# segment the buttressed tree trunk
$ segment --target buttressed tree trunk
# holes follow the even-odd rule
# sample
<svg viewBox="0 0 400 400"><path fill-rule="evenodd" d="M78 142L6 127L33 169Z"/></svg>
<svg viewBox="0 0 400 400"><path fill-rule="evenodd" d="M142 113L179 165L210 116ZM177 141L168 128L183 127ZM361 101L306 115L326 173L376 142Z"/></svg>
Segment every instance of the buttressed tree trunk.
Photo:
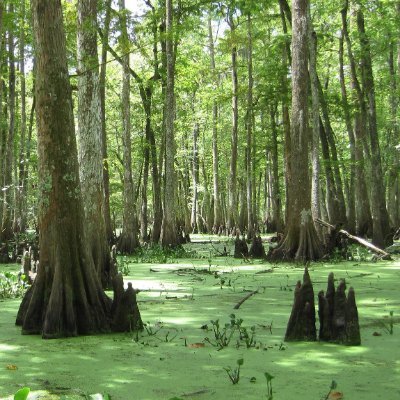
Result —
<svg viewBox="0 0 400 400"><path fill-rule="evenodd" d="M78 154L82 192L85 214L85 227L93 258L99 276L102 281L103 287L111 287L112 279L117 271L110 271L110 253L108 247L104 214L104 203L102 135L100 89L99 83L97 41L96 19L97 9L97 0L78 0L78 7L78 122L79 126L78 133Z"/></svg>
<svg viewBox="0 0 400 400"><path fill-rule="evenodd" d="M36 45L36 86L35 90L38 140L38 165L40 197L39 214L40 267L33 285L26 294L21 304L16 321L17 325L22 325L22 332L26 334L42 334L43 338L56 338L109 331L108 315L110 307L110 301L106 296L102 289L84 231L84 213L80 187L71 91L67 64L65 36L63 26L61 4L60 0L33 0L31 4L34 23L34 30Z"/></svg>
<svg viewBox="0 0 400 400"><path fill-rule="evenodd" d="M292 0L292 107L291 130L291 156L290 160L291 174L288 178L289 189L288 219L284 237L277 248L271 253L270 257L275 260L290 259L302 261L307 260L314 260L320 258L322 252L321 247L313 222L311 212L311 195L308 165L309 132L308 121L308 85L309 81L308 68L308 35L307 0Z"/></svg>

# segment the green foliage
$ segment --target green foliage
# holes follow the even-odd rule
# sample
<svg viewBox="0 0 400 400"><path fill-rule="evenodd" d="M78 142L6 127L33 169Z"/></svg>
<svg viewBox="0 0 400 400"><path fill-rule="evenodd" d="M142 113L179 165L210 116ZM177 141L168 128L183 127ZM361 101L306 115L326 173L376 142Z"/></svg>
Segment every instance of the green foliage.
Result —
<svg viewBox="0 0 400 400"><path fill-rule="evenodd" d="M360 246L356 244L348 245L346 249L335 248L330 258L330 262L335 263L339 263L345 260L351 261L362 262L371 261L372 256L368 249L364 247Z"/></svg>
<svg viewBox="0 0 400 400"><path fill-rule="evenodd" d="M152 245L152 246L140 248L129 260L132 263L163 263L163 264L175 262L177 259L188 258L202 258L196 251L192 250L188 250L181 246L164 248L159 245Z"/></svg>
<svg viewBox="0 0 400 400"><path fill-rule="evenodd" d="M244 363L244 359L238 359L237 362L237 367L233 368L229 367L224 368L232 384L236 384L239 382L240 378L240 368Z"/></svg>
<svg viewBox="0 0 400 400"><path fill-rule="evenodd" d="M14 396L14 400L25 400L27 399L30 392L30 388L26 387L23 387L16 392Z"/></svg>
<svg viewBox="0 0 400 400"><path fill-rule="evenodd" d="M18 298L23 296L26 290L27 286L26 279L25 275L6 271L7 272L0 273L0 299L5 299Z"/></svg>
<svg viewBox="0 0 400 400"><path fill-rule="evenodd" d="M212 327L212 331L214 335L214 338L205 337L207 338L203 339L219 350L221 350L229 345L235 333L237 333L238 337L236 343L236 347L238 348L242 345L246 345L246 348L251 348L256 347L257 344L255 336L256 331L256 327L254 326L247 328L243 326L243 319L236 318L235 314L230 314L230 322L226 323L222 326L218 320L211 320Z"/></svg>

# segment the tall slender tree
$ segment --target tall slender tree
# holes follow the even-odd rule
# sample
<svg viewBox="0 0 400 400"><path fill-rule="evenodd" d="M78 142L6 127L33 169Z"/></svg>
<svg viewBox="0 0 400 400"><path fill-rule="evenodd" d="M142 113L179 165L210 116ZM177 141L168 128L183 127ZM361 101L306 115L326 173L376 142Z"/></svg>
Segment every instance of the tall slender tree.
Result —
<svg viewBox="0 0 400 400"><path fill-rule="evenodd" d="M382 247L393 242L390 233L390 227L389 218L386 206L384 184L382 170L381 154L378 133L375 88L369 38L366 34L363 9L359 7L357 13L357 24L360 42L361 53L362 77L363 86L367 100L368 127L371 152L371 208L373 231L372 239L374 244L378 246Z"/></svg>
<svg viewBox="0 0 400 400"><path fill-rule="evenodd" d="M169 246L174 246L178 244L178 240L176 222L176 194L175 187L176 183L175 168L174 164L176 149L174 131L175 107L175 84L174 80L175 70L173 9L172 0L166 0L166 65L167 73L165 99L165 174L164 207L161 242L164 247Z"/></svg>
<svg viewBox="0 0 400 400"><path fill-rule="evenodd" d="M130 69L130 62L129 41L127 27L127 11L125 7L125 0L119 0L120 23L121 29L120 43L123 50L123 72L122 95L121 101L122 105L123 137L123 166L124 170L123 189L123 222L122 231L119 240L118 247L122 253L129 254L139 247L138 234L138 229L135 200L134 188L132 172L132 157L131 134L130 97L130 78L131 74Z"/></svg>
<svg viewBox="0 0 400 400"><path fill-rule="evenodd" d="M9 66L8 85L8 111L9 115L8 128L8 134L5 142L4 161L3 173L4 175L3 189L4 193L2 219L0 230L0 242L10 240L13 236L13 217L12 215L14 207L14 189L12 173L13 170L14 156L15 126L16 108L16 88L15 51L15 39L13 29L9 29L7 42L8 46L8 62ZM14 11L14 3L9 3L8 8L8 12L11 18L15 18Z"/></svg>
<svg viewBox="0 0 400 400"><path fill-rule="evenodd" d="M220 200L219 166L218 145L218 106L216 98L214 96L212 107L212 135L213 173L213 206L214 210L213 227L214 234L218 232L222 224L222 220ZM208 26L210 61L211 70L214 90L216 91L218 87L218 80L216 68L215 57L214 35L213 34L211 14L208 18Z"/></svg>
<svg viewBox="0 0 400 400"><path fill-rule="evenodd" d="M271 259L314 260L320 258L322 251L312 218L311 209L311 195L309 174L308 170L309 140L308 115L308 86L309 82L308 67L308 17L307 12L308 0L292 0L292 105L291 128L291 152L290 156L291 174L288 178L289 188L289 208L287 212L288 218L284 237L278 246L270 255Z"/></svg>
<svg viewBox="0 0 400 400"><path fill-rule="evenodd" d="M78 155L80 171L80 176L85 213L85 226L92 253L93 259L104 287L111 286L111 280L117 271L110 271L110 260L104 216L104 192L101 113L100 88L99 81L96 20L97 10L97 0L78 0L78 7L78 127Z"/></svg>

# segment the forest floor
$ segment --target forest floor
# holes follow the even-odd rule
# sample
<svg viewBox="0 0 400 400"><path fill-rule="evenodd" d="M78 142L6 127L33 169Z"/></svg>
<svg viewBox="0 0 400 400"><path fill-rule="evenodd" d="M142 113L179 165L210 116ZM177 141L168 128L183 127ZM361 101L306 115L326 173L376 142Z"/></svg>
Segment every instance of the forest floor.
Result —
<svg viewBox="0 0 400 400"><path fill-rule="evenodd" d="M400 295L400 260L372 262L355 261L311 263L309 269L315 292L326 289L328 273L333 272L336 279L345 278L349 286L354 286L360 321L362 346L353 347L317 342L285 343L284 336L293 301L293 290L297 281L302 279L304 266L291 264L273 264L256 260L248 262L214 255L223 248L223 243L205 244L191 243L187 248L196 252L193 258L162 260L166 263L142 263L139 257L124 259L125 283L132 282L134 288L140 289L138 304L147 329L138 335L132 333L89 336L55 340L43 340L38 336L24 336L14 324L20 298L0 301L0 399L10 399L20 387L31 387L30 399L67 399L90 398L88 394L107 393L114 400L196 399L203 400L247 399L252 400L269 399L265 373L272 375L273 400L294 400L346 399L361 400L398 400L400 396ZM220 330L230 323L233 312L250 334L254 332L256 344L248 348L235 330L228 346L218 351L213 330L219 322ZM225 368L234 369L242 358L239 384L232 385ZM250 292L259 290L237 309L232 308ZM0 265L0 272L20 268L15 265ZM328 396L333 379L338 387ZM233 243L229 242L227 248L233 254Z"/></svg>

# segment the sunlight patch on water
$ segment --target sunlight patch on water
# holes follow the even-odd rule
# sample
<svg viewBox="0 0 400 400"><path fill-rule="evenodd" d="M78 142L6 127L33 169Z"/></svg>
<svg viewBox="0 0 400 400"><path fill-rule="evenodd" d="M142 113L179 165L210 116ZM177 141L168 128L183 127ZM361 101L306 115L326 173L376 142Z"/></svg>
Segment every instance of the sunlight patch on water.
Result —
<svg viewBox="0 0 400 400"><path fill-rule="evenodd" d="M15 346L6 344L1 344L0 342L0 352L3 351L14 351L19 349L19 346Z"/></svg>

